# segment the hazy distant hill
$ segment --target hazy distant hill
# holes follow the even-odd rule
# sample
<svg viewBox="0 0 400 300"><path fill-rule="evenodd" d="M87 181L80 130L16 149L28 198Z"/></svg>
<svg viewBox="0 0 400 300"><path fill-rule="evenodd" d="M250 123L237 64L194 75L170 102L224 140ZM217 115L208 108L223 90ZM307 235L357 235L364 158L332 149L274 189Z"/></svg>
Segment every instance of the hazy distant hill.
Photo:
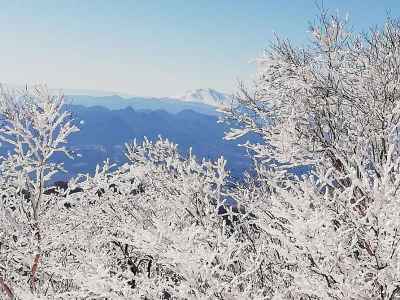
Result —
<svg viewBox="0 0 400 300"><path fill-rule="evenodd" d="M218 117L214 115L204 114L191 110L171 110L175 113L159 110L135 110L130 106L120 109L110 109L103 106L91 106L88 101L87 106L79 105L67 105L66 108L72 112L76 123L79 123L80 131L71 136L69 146L81 155L74 160L65 159L59 155L55 156L55 160L65 162L65 168L69 173L60 175L54 180L67 179L80 173L93 173L97 164L100 164L109 157L113 163L120 164L125 163L124 150L124 144L135 139L141 141L145 136L152 140L157 139L159 135L169 139L178 144L181 151L186 154L191 146L194 154L199 158L203 157L213 159L223 156L227 159L229 168L233 177L239 178L251 164L245 150L236 144L246 143L247 138L257 142L256 136L244 137L235 141L227 141L223 139L224 133L229 130L229 125L217 123ZM308 171L310 167L299 167L292 170L297 174L303 174ZM11 149L9 145L3 144L0 148L0 155L5 154ZM110 106L118 107L118 103L111 101ZM121 98L120 97L103 97L109 100ZM91 97L87 97L91 101L96 101Z"/></svg>
<svg viewBox="0 0 400 300"><path fill-rule="evenodd" d="M177 113L186 110L192 110L199 113L210 115L218 115L216 108L222 105L229 105L232 101L229 95L210 89L198 89L185 92L184 94L174 97L165 97L161 98L149 97L122 97L118 95L99 96L77 95L67 95L68 102L75 105L80 105L88 107L99 105L113 110L125 108L129 106L136 110L164 110L170 113Z"/></svg>
<svg viewBox="0 0 400 300"><path fill-rule="evenodd" d="M125 98L116 95L99 97L95 96L77 95L68 95L66 98L69 103L76 105L81 105L86 107L97 106L102 106L113 110L118 109L122 109L127 107L131 107L136 110L163 110L170 113L177 113L186 110L192 110L202 114L213 115L217 115L215 108L206 104L190 102L184 102L179 100L166 98L145 98L141 97Z"/></svg>
<svg viewBox="0 0 400 300"><path fill-rule="evenodd" d="M232 102L232 96L228 94L208 88L189 90L181 94L175 96L155 97L148 97L136 96L124 93L97 90L77 89L63 89L49 88L51 92L56 94L61 93L65 94L68 103L75 105L82 105L87 107L96 106L103 106L110 109L122 109L130 106L136 110L164 110L171 113L177 113L183 110L192 110L203 114L214 115L220 114L215 110L222 105L230 105ZM25 90L25 85L6 84L5 88L14 89L21 91Z"/></svg>
<svg viewBox="0 0 400 300"><path fill-rule="evenodd" d="M108 156L114 162L119 164L125 161L123 153L124 143L134 139L142 140L144 135L153 140L160 135L177 143L183 152L187 152L191 145L193 149L193 153L200 157L210 158L214 159L222 155L228 160L228 167L232 170L232 174L237 177L250 165L250 161L247 157L245 150L237 146L238 141L223 141L224 132L229 129L226 125L217 123L217 117L198 113L192 110L184 110L174 114L162 110L148 111L136 111L129 107L122 109L111 110L100 106L87 107L80 105L68 105L67 109L71 110L77 122L82 122L80 126L81 131L70 137L71 146L83 156L71 161L66 161L66 169L70 172L68 176L75 175L80 172L92 172L97 164L103 162ZM245 142L244 138L238 142Z"/></svg>

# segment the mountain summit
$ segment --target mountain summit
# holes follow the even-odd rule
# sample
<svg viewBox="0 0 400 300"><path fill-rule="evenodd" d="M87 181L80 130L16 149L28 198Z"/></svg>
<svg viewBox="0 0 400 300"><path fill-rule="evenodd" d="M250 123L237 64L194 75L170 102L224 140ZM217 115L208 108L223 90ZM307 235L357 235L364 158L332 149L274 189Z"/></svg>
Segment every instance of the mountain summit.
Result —
<svg viewBox="0 0 400 300"><path fill-rule="evenodd" d="M232 103L233 99L231 95L219 92L213 89L207 88L209 89L198 89L186 91L183 95L180 95L172 97L171 98L186 102L192 102L201 103L212 106L216 107L228 105Z"/></svg>

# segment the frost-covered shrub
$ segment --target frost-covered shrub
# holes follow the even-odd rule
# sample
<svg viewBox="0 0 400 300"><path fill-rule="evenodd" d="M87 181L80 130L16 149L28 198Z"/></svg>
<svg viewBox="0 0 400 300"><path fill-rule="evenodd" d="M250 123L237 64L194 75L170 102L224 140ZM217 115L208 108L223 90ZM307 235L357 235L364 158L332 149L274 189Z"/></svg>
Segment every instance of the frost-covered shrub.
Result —
<svg viewBox="0 0 400 300"><path fill-rule="evenodd" d="M79 129L71 123L70 113L62 110L65 98L61 95L53 96L49 94L46 88L37 86L32 89L16 93L2 88L0 96L0 140L8 146L12 146L12 150L6 156L1 158L0 163L1 200L0 205L0 288L9 297L32 298L32 293L40 293L49 287L50 282L46 279L52 276L56 262L48 259L49 254L59 251L52 248L52 237L47 230L54 224L50 216L54 214L54 200L44 195L45 186L55 173L62 170L62 164L51 163L51 157L56 153L63 153L69 157L73 154L66 148L67 138Z"/></svg>

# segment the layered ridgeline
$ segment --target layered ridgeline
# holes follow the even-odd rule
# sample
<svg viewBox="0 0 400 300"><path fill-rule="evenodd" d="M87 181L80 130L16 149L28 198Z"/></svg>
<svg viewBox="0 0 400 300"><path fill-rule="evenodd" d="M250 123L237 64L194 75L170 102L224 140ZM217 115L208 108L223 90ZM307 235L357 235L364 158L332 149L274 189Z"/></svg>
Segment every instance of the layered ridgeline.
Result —
<svg viewBox="0 0 400 300"><path fill-rule="evenodd" d="M108 157L111 163L120 165L126 161L124 154L124 144L135 139L140 142L146 137L151 140L155 140L160 136L167 138L177 143L183 153L187 153L191 146L195 156L215 159L223 155L228 161L228 166L233 177L238 178L251 164L245 149L237 146L238 141L228 141L223 139L224 133L228 131L228 124L218 123L218 113L215 109L222 104L228 105L231 100L228 95L209 89L202 89L186 92L181 96L166 98L123 97L118 95L98 94L88 91L92 95L78 95L71 93L66 96L68 103L65 108L72 113L75 120L79 125L80 131L72 136L69 142L70 147L80 155L73 160L67 160L59 154L54 157L56 161L64 161L67 173L58 175L56 180L66 180L80 173L93 173L97 164L102 164ZM0 149L2 154L6 153L10 148L4 145ZM239 143L245 143L248 138L239 140Z"/></svg>
<svg viewBox="0 0 400 300"><path fill-rule="evenodd" d="M143 111L136 111L131 107L114 110L99 106L87 107L76 105L68 105L67 109L73 113L75 119L80 121L80 131L70 138L70 146L81 155L72 161L65 161L69 176L82 172L93 172L97 164L101 163L108 158L113 162L119 165L126 161L124 154L124 144L135 139L141 142L146 137L151 140L155 140L160 136L172 140L178 144L183 153L188 152L191 146L196 156L214 159L222 155L230 162L228 166L234 177L239 177L243 171L249 167L251 162L243 148L237 146L238 141L227 141L223 139L224 134L228 129L225 124L217 123L218 117L203 114L190 110L183 110L175 114L169 113L163 110ZM243 138L240 142L246 142Z"/></svg>
<svg viewBox="0 0 400 300"><path fill-rule="evenodd" d="M72 136L69 141L69 145L78 156L73 160L67 160L61 155L54 155L53 160L64 163L65 173L58 173L54 180L67 180L79 174L93 174L97 165L102 165L108 158L112 164L119 166L126 162L125 151L125 144L134 140L141 142L146 138L153 141L160 137L168 139L178 144L182 153L188 153L192 147L192 153L201 158L205 158L214 160L221 156L227 159L227 166L233 178L241 179L252 163L246 149L238 146L249 142L262 142L260 137L255 134L250 134L236 140L227 140L223 138L232 124L218 121L221 114L218 109L231 106L234 102L233 96L210 89L198 89L188 91L179 96L160 98L132 97L128 95L97 91L85 90L67 90L65 109L71 112L75 121L79 125L80 131ZM291 172L300 175L309 171L309 166L299 166L295 168L289 168ZM0 155L4 155L11 149L10 145L3 144L0 148ZM80 95L85 92L89 95Z"/></svg>
<svg viewBox="0 0 400 300"><path fill-rule="evenodd" d="M233 100L232 96L212 89L197 89L195 90L190 90L180 95L169 97L142 97L125 95L117 93L107 92L98 93L87 91L87 94L79 94L84 91L77 90L65 91L69 95L68 99L71 104L80 105L88 107L95 106L103 106L110 109L122 109L127 107L131 107L136 110L164 110L171 113L177 113L184 110L192 110L199 113L210 115L218 115L216 108L223 106L231 105Z"/></svg>

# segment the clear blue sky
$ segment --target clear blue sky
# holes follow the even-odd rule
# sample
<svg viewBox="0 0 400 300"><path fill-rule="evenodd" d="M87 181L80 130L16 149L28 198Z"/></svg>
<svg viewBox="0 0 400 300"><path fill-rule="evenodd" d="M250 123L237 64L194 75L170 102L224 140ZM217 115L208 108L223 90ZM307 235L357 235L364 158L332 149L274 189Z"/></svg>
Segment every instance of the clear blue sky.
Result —
<svg viewBox="0 0 400 300"><path fill-rule="evenodd" d="M141 95L167 96L178 94L188 89L209 87L228 92L235 91L237 79L247 80L253 76L255 66L250 62L261 54L275 32L292 39L301 44L307 41L307 24L315 17L317 10L313 0L238 1L197 0L177 1L170 0L156 1L98 1L61 1L1 1L0 14L0 81L15 84L46 82L50 87L55 87L115 91ZM363 29L375 24L382 24L389 10L392 17L400 16L400 1L342 0L338 1L324 1L324 6L331 9L338 9L342 14L349 13L351 21L356 29Z"/></svg>

